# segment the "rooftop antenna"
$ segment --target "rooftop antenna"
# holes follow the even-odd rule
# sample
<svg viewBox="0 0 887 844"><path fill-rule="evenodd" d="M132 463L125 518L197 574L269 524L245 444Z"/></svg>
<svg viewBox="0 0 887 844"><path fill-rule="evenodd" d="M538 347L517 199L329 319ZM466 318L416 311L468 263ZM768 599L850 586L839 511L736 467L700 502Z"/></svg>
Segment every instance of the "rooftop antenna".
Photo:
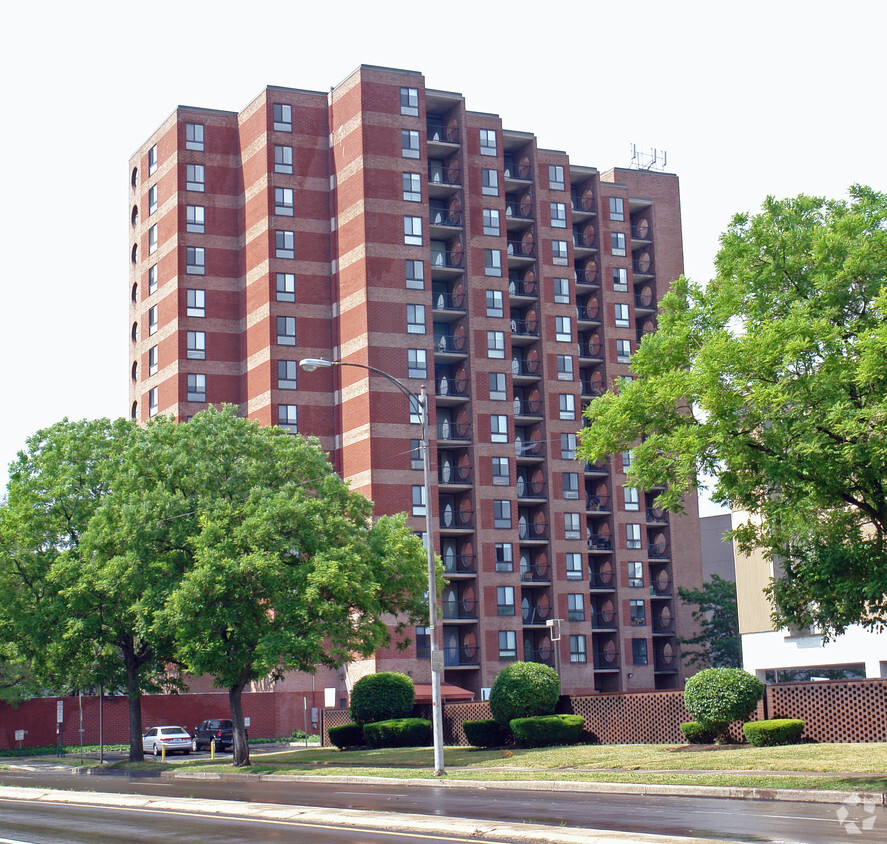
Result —
<svg viewBox="0 0 887 844"><path fill-rule="evenodd" d="M640 151L635 143L630 144L631 158L629 169L633 169L649 171L663 171L667 165L667 151L651 148L649 152Z"/></svg>

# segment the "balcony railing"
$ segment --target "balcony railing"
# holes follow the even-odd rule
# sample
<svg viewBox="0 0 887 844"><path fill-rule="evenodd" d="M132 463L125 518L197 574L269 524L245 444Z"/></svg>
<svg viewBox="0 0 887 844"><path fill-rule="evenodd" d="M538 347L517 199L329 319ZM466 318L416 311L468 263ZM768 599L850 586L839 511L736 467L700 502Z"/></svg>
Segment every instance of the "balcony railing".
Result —
<svg viewBox="0 0 887 844"><path fill-rule="evenodd" d="M593 261L589 261L581 268L576 268L575 273L575 281L577 285L583 285L597 287L599 286L597 266Z"/></svg>
<svg viewBox="0 0 887 844"><path fill-rule="evenodd" d="M615 574L612 570L606 571L599 571L591 570L589 573L589 588L594 589L615 589Z"/></svg>
<svg viewBox="0 0 887 844"><path fill-rule="evenodd" d="M470 620L477 619L478 615L477 610L477 601L459 600L442 601L442 615L445 620Z"/></svg>
<svg viewBox="0 0 887 844"><path fill-rule="evenodd" d="M536 245L534 241L530 240L507 240L506 251L508 256L523 258L536 258Z"/></svg>
<svg viewBox="0 0 887 844"><path fill-rule="evenodd" d="M527 162L521 162L517 163L506 158L504 162L504 174L506 179L511 179L530 180L532 173L531 165Z"/></svg>
<svg viewBox="0 0 887 844"><path fill-rule="evenodd" d="M664 524L669 522L669 515L664 509L648 507L646 510L646 519L648 523L657 523Z"/></svg>
<svg viewBox="0 0 887 844"><path fill-rule="evenodd" d="M582 193L571 193L571 205L573 210L588 213L595 213L595 201L593 193L589 190Z"/></svg>
<svg viewBox="0 0 887 844"><path fill-rule="evenodd" d="M602 459L592 463L584 462L584 472L591 474L607 474L609 470L609 465L607 459Z"/></svg>
<svg viewBox="0 0 887 844"><path fill-rule="evenodd" d="M444 568L447 575L462 574L472 574L477 572L477 554L459 554L452 556L443 555Z"/></svg>
<svg viewBox="0 0 887 844"><path fill-rule="evenodd" d="M601 670L619 669L619 655L618 651L595 651L593 658L594 669Z"/></svg>
<svg viewBox="0 0 887 844"><path fill-rule="evenodd" d="M527 567L521 567L520 576L522 582L550 582L551 578L551 568L549 564L534 564Z"/></svg>
<svg viewBox="0 0 887 844"><path fill-rule="evenodd" d="M537 337L539 336L538 323L537 319L528 320L524 319L512 318L510 321L511 334L515 335Z"/></svg>
<svg viewBox="0 0 887 844"><path fill-rule="evenodd" d="M548 537L548 525L547 521L533 521L524 517L520 517L518 523L518 534L520 540L546 540Z"/></svg>
<svg viewBox="0 0 887 844"><path fill-rule="evenodd" d="M452 250L444 250L431 248L431 264L432 268L438 268L443 267L455 269L459 269L464 268L464 251L460 249Z"/></svg>
<svg viewBox="0 0 887 844"><path fill-rule="evenodd" d="M435 353L467 354L467 339L465 335L457 335L443 334L445 335L436 336L434 340L434 347Z"/></svg>
<svg viewBox="0 0 887 844"><path fill-rule="evenodd" d="M509 277L509 295L516 297L529 297L536 298L538 294L538 286L536 280L530 281Z"/></svg>
<svg viewBox="0 0 887 844"><path fill-rule="evenodd" d="M594 534L590 534L587 541L589 550L592 551L612 551L612 537L608 535Z"/></svg>
<svg viewBox="0 0 887 844"><path fill-rule="evenodd" d="M657 578L652 581L650 587L650 595L658 597L670 597L673 595L672 582L670 579L664 578Z"/></svg>
<svg viewBox="0 0 887 844"><path fill-rule="evenodd" d="M586 379L581 379L581 392L583 396L593 396L595 397L602 396L606 391L602 382L593 382Z"/></svg>
<svg viewBox="0 0 887 844"><path fill-rule="evenodd" d="M603 344L600 342L591 342L583 341L578 344L578 356L581 358L588 358L597 359L601 357Z"/></svg>
<svg viewBox="0 0 887 844"><path fill-rule="evenodd" d="M634 301L636 310L656 310L656 302L653 293L647 293L645 294L635 294Z"/></svg>
<svg viewBox="0 0 887 844"><path fill-rule="evenodd" d="M580 249L593 249L597 248L597 238L596 233L590 233L579 231L573 231L573 246Z"/></svg>
<svg viewBox="0 0 887 844"><path fill-rule="evenodd" d="M579 305L577 308L577 317L578 321L595 322L600 322L600 306L598 305L589 306L585 305Z"/></svg>
<svg viewBox="0 0 887 844"><path fill-rule="evenodd" d="M513 376L533 377L537 377L541 376L541 361L537 359L532 359L512 358L512 372Z"/></svg>
<svg viewBox="0 0 887 844"><path fill-rule="evenodd" d="M466 421L455 422L447 420L442 420L437 423L437 437L438 441L456 441L468 439L470 434L470 423Z"/></svg>
<svg viewBox="0 0 887 844"><path fill-rule="evenodd" d="M547 620L551 617L552 613L551 607L546 607L530 606L522 608L522 620L524 625L544 625Z"/></svg>
<svg viewBox="0 0 887 844"><path fill-rule="evenodd" d="M462 185L461 170L460 166L451 166L429 165L429 182L435 184Z"/></svg>
<svg viewBox="0 0 887 844"><path fill-rule="evenodd" d="M668 655L659 653L654 653L654 671L661 672L677 672L679 665L677 655L673 653Z"/></svg>
<svg viewBox="0 0 887 844"><path fill-rule="evenodd" d="M617 619L615 611L601 611L593 610L591 613L591 628L597 630L613 630L617 629Z"/></svg>
<svg viewBox="0 0 887 844"><path fill-rule="evenodd" d="M632 266L634 274L649 275L654 274L654 265L652 259L648 258L637 258L632 260Z"/></svg>
<svg viewBox="0 0 887 844"><path fill-rule="evenodd" d="M670 559L670 543L661 542L659 543L652 543L648 545L648 557L651 559Z"/></svg>
<svg viewBox="0 0 887 844"><path fill-rule="evenodd" d="M463 645L451 647L444 647L442 650L444 657L444 664L446 667L467 666L473 666L478 664L478 650L477 646Z"/></svg>
<svg viewBox="0 0 887 844"><path fill-rule="evenodd" d="M552 647L544 648L528 648L524 647L524 657L525 661L545 664L554 667L554 653Z"/></svg>
<svg viewBox="0 0 887 844"><path fill-rule="evenodd" d="M473 527L474 523L474 511L471 509L457 509L448 505L441 510L439 517L440 528L444 530L449 529L469 529Z"/></svg>
<svg viewBox="0 0 887 844"><path fill-rule="evenodd" d="M634 240L648 240L652 239L652 228L646 220L644 220L639 223L630 227L631 237Z"/></svg>
<svg viewBox="0 0 887 844"><path fill-rule="evenodd" d="M440 397L467 397L468 379L464 377L457 378L452 376L442 376L437 379L436 386L436 395Z"/></svg>
<svg viewBox="0 0 887 844"><path fill-rule="evenodd" d="M470 484L472 480L472 471L471 466L455 465L444 464L439 466L438 471L438 482L443 485L452 484Z"/></svg>
<svg viewBox="0 0 887 844"><path fill-rule="evenodd" d="M610 512L610 495L605 493L598 493L592 494L586 496L586 510L589 512Z"/></svg>
<svg viewBox="0 0 887 844"><path fill-rule="evenodd" d="M434 291L432 294L432 305L434 310L447 311L460 311L464 312L466 309L466 295L462 292Z"/></svg>
<svg viewBox="0 0 887 844"><path fill-rule="evenodd" d="M432 203L429 209L430 219L431 226L462 227L462 211L459 209L454 209L436 203Z"/></svg>
<svg viewBox="0 0 887 844"><path fill-rule="evenodd" d="M432 122L427 123L427 137L429 142L438 143L447 143L458 144L460 141L460 131L458 126L444 126L442 123Z"/></svg>
<svg viewBox="0 0 887 844"><path fill-rule="evenodd" d="M652 632L655 634L673 634L675 629L674 620L673 618L661 619L654 618L652 622Z"/></svg>
<svg viewBox="0 0 887 844"><path fill-rule="evenodd" d="M533 399L531 400L515 397L514 402L514 412L515 416L520 416L542 418L542 401L539 399Z"/></svg>
<svg viewBox="0 0 887 844"><path fill-rule="evenodd" d="M522 476L518 476L516 485L518 498L522 499L545 498L546 482L541 480L531 480L527 479Z"/></svg>
<svg viewBox="0 0 887 844"><path fill-rule="evenodd" d="M533 220L533 205L532 201L528 196L520 199L512 197L506 197L506 218L511 218Z"/></svg>
<svg viewBox="0 0 887 844"><path fill-rule="evenodd" d="M515 452L518 460L523 458L532 459L543 458L545 454L544 445L543 441L530 441L516 440L515 445Z"/></svg>

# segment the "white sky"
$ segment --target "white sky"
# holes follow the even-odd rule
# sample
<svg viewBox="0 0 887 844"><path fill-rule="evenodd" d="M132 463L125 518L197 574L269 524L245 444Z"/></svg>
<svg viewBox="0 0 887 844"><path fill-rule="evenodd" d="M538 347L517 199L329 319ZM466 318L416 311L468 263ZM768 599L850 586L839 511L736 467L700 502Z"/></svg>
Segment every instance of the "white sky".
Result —
<svg viewBox="0 0 887 844"><path fill-rule="evenodd" d="M600 167L629 166L629 144L668 150L668 169L681 178L686 273L700 281L709 277L719 235L735 211L756 209L767 194L842 196L853 181L887 189L884 47L887 4L874 0L840 3L749 0L743 3L624 0L566 0L558 3L362 2L153 0L146 2L14 3L4 14L4 43L0 57L3 85L0 228L6 271L0 308L0 378L3 412L0 424L0 477L29 434L60 419L127 414L128 349L129 156L179 104L239 111L269 83L326 92L362 63L419 70L429 87L462 93L470 110L499 113L506 128L534 132L543 147L565 150L574 163Z"/></svg>

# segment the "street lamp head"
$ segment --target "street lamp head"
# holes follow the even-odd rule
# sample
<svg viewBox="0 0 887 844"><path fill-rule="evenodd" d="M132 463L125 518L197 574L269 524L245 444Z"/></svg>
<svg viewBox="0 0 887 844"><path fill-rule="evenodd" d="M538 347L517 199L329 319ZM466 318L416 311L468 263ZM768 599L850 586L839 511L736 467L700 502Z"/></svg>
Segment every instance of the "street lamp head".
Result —
<svg viewBox="0 0 887 844"><path fill-rule="evenodd" d="M333 366L333 362L322 359L310 358L306 358L299 361L300 368L307 372L311 372L319 368L330 368Z"/></svg>

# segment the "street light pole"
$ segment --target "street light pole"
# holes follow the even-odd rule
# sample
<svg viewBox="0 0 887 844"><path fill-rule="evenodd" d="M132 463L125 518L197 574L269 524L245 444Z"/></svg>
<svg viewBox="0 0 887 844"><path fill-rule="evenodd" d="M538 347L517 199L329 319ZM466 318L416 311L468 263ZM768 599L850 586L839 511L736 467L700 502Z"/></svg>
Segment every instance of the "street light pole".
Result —
<svg viewBox="0 0 887 844"><path fill-rule="evenodd" d="M307 358L299 361L299 367L308 372L321 368L331 368L335 366L350 366L360 368L381 376L393 384L413 402L417 402L421 411L421 445L423 460L428 588L429 626L432 703L432 720L434 755L434 776L445 775L443 748L443 717L441 683L441 676L444 666L444 656L437 643L437 592L433 526L431 504L431 482L428 397L425 386L421 387L418 396L398 379L383 370L364 364L341 361L331 361L315 358Z"/></svg>

